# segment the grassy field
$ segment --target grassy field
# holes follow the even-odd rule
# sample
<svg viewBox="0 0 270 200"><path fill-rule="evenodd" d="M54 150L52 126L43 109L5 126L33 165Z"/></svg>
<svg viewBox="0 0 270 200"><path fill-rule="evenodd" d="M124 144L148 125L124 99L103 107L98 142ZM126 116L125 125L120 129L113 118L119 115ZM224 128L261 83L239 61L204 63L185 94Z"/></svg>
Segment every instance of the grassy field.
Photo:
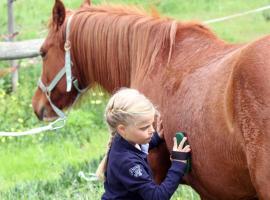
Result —
<svg viewBox="0 0 270 200"><path fill-rule="evenodd" d="M93 200L100 199L103 190L102 183L90 183L79 177L78 173L82 171L86 174L94 172L98 162L105 150L107 138L106 126L103 121L103 110L109 96L96 88L88 93L70 113L67 125L64 129L35 136L16 138L0 138L0 199L89 199ZM20 61L20 81L18 92L10 94L10 76L0 77L0 131L17 131L40 125L32 111L31 100L41 69L41 63L40 58ZM163 15L182 21L196 20L203 21L253 9L269 4L270 0L188 0L143 0L116 0L100 1L96 0L93 4L109 3L118 4L129 4L144 8L149 11L154 7ZM15 0L14 9L16 24L16 29L19 33L17 40L45 37L47 32L46 26L54 1ZM212 30L220 37L229 42L245 42L253 40L269 33L269 21L270 11L263 12L209 25ZM182 200L199 199L198 195L187 187L180 187L174 195L173 200ZM3 41L7 28L6 1L0 1L0 35ZM80 6L81 0L64 0L65 5L70 8L76 8ZM0 62L0 68L8 68L8 62Z"/></svg>

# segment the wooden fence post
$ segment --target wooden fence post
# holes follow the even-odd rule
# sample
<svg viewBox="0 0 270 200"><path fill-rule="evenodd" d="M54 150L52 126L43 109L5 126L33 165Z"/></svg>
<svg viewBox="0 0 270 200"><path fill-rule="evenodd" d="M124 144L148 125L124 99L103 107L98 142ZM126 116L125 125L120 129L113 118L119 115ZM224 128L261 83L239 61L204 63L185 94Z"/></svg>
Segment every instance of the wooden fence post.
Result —
<svg viewBox="0 0 270 200"><path fill-rule="evenodd" d="M9 35L8 39L9 41L13 41L14 27L14 21L13 8L13 4L15 0L7 0L8 10L8 33ZM16 61L12 60L11 62L10 60L10 67L14 68L15 69L12 73L12 90L14 93L17 89L18 81L18 66Z"/></svg>

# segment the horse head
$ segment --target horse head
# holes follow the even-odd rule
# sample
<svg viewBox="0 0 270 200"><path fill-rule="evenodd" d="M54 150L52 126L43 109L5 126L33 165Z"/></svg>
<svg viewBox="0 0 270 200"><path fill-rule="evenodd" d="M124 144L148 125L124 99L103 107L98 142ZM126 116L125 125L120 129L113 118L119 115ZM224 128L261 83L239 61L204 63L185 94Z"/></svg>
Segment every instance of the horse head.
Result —
<svg viewBox="0 0 270 200"><path fill-rule="evenodd" d="M70 42L68 37L69 31L68 23L73 13L65 8L64 4L60 0L56 0L52 12L52 20L49 26L49 32L43 44L40 49L40 54L42 58L42 73L38 85L38 87L32 99L33 110L39 119L48 121L52 120L58 116L60 117L64 117L63 109L69 107L75 100L77 95L80 91L78 82L80 82L78 75L76 68L73 64L70 52ZM80 7L90 6L90 0L85 0Z"/></svg>

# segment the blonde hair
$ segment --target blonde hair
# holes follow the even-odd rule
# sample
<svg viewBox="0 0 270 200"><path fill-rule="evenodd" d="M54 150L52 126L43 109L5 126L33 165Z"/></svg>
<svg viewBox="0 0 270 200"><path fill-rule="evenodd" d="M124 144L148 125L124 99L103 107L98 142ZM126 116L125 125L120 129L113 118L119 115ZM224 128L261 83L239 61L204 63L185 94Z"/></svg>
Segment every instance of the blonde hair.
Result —
<svg viewBox="0 0 270 200"><path fill-rule="evenodd" d="M107 151L104 157L100 163L96 172L96 174L100 180L104 180L104 174L107 168L108 154L113 140L117 132L117 126L120 124L127 126L128 125L136 125L136 123L141 117L153 115L157 114L157 111L151 101L147 98L141 93L137 90L134 89L122 88L115 93L109 100L105 110L105 119L107 123L110 133L110 137L108 143Z"/></svg>

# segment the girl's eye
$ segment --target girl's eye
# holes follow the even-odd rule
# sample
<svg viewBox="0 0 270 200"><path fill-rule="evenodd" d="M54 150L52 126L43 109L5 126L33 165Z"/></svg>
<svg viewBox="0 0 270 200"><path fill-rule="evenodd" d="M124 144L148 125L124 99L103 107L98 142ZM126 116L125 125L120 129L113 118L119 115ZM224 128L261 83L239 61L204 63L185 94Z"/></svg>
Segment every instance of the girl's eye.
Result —
<svg viewBox="0 0 270 200"><path fill-rule="evenodd" d="M142 127L139 129L143 131L146 130L151 126L147 126L146 127Z"/></svg>

